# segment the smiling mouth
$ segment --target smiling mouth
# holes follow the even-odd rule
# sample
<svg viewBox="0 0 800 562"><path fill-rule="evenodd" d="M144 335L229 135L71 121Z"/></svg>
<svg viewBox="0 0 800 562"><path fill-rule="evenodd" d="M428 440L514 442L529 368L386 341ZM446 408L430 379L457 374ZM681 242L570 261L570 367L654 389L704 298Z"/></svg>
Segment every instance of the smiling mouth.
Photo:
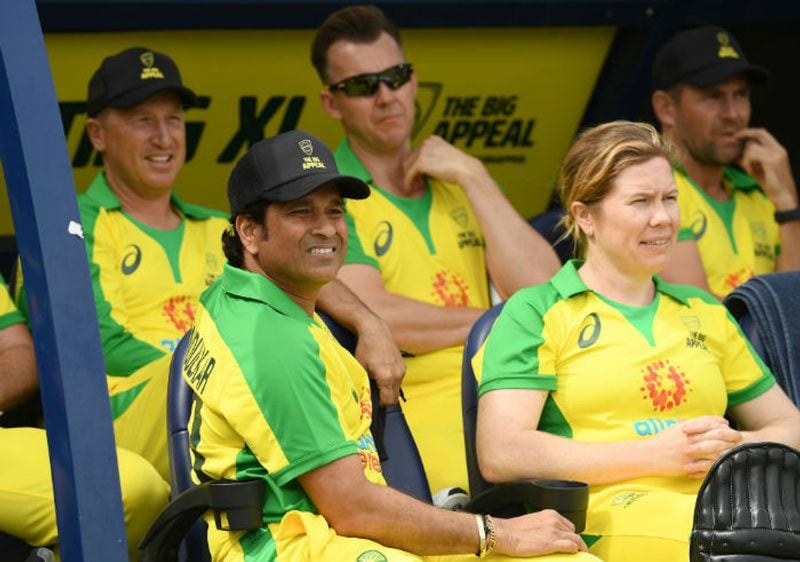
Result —
<svg viewBox="0 0 800 562"><path fill-rule="evenodd" d="M329 255L335 253L336 249L334 248L312 248L308 251L312 254L317 255Z"/></svg>
<svg viewBox="0 0 800 562"><path fill-rule="evenodd" d="M657 240L645 241L641 242L641 244L646 246L659 247L668 245L670 241L669 239L661 239Z"/></svg>
<svg viewBox="0 0 800 562"><path fill-rule="evenodd" d="M156 163L167 163L171 161L173 157L170 155L160 155L158 156L150 156L146 157L147 160Z"/></svg>

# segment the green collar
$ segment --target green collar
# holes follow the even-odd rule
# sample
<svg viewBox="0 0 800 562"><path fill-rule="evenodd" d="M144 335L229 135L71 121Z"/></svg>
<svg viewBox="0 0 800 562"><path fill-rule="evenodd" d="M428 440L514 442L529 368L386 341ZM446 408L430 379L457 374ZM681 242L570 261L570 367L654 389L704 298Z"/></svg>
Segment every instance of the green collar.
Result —
<svg viewBox="0 0 800 562"><path fill-rule="evenodd" d="M585 284L578 274L578 270L585 260L571 259L554 275L550 282L559 294L565 300L579 294L592 291ZM688 304L686 297L680 290L680 286L674 286L664 282L659 276L654 276L653 278L657 292L662 293L684 304Z"/></svg>
<svg viewBox="0 0 800 562"><path fill-rule="evenodd" d="M85 195L97 203L100 207L113 210L117 209L121 209L121 204L109 185L104 172L100 172L95 177L86 191ZM173 206L184 216L195 219L205 219L214 216L224 216L223 213L209 209L196 205L184 203L173 190L170 198Z"/></svg>
<svg viewBox="0 0 800 562"><path fill-rule="evenodd" d="M725 166L724 171L724 179L735 189L745 192L749 192L760 189L757 181L751 176L743 171L739 168L731 166ZM688 180L691 184L700 189L692 178L688 174L684 167L679 164L674 168Z"/></svg>
<svg viewBox="0 0 800 562"><path fill-rule="evenodd" d="M355 154L352 149L346 137L337 148L334 154L335 159L340 173L346 175L354 176L372 186L372 180L371 175Z"/></svg>
<svg viewBox="0 0 800 562"><path fill-rule="evenodd" d="M265 276L234 267L226 263L221 278L221 283L224 291L240 298L257 301L267 305L283 315L308 323L313 321L300 306L295 302L281 289Z"/></svg>

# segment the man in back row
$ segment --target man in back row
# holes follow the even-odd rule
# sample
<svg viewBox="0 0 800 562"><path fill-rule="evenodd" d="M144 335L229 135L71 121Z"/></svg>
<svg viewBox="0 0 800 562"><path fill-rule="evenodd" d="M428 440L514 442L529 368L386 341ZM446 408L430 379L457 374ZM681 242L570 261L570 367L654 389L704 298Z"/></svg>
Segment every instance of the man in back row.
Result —
<svg viewBox="0 0 800 562"><path fill-rule="evenodd" d="M209 544L214 560L271 562L311 561L408 562L434 559L453 562L474 559L474 555L509 560L494 553L525 557L565 551L578 554L545 557L549 562L594 561L570 522L551 510L512 519L491 518L432 507L386 486L370 428L373 407L365 370L338 344L314 310L319 291L336 277L348 246L342 198L363 199L371 192L358 178L339 175L331 152L317 137L301 131L291 131L255 144L236 165L229 180L228 193L234 230L225 235L226 266L220 278L202 295L198 315L183 374L197 397L190 422L193 463L199 479L262 479L267 483L262 527L246 532L219 531L209 513ZM433 557L450 553L464 556Z"/></svg>
<svg viewBox="0 0 800 562"><path fill-rule="evenodd" d="M169 476L166 442L166 385L172 349L193 324L198 296L221 272L225 261L220 237L229 225L223 213L184 202L172 189L186 158L184 111L195 103L195 92L184 86L176 64L168 55L143 48L131 48L104 59L90 80L87 101L87 131L95 149L103 155L103 169L79 199L101 336L117 444L146 457L166 480ZM383 322L368 310L340 283L329 286L320 302L338 321L360 334L359 357L379 381L383 401L396 401L404 366ZM24 292L18 294L24 305Z"/></svg>
<svg viewBox="0 0 800 562"><path fill-rule="evenodd" d="M654 61L652 105L664 135L678 148L680 165L673 174L679 190L681 225L677 245L670 262L661 275L668 281L695 285L708 290L721 299L753 275L800 268L800 211L797 192L787 152L766 129L748 127L751 113L750 94L751 84L765 81L768 75L765 70L748 62L736 39L722 28L710 26L680 32L661 48Z"/></svg>
<svg viewBox="0 0 800 562"><path fill-rule="evenodd" d="M561 266L551 247L517 214L480 161L433 135L413 149L410 137L415 118L416 75L403 53L398 29L375 6L352 6L331 14L318 30L312 45L312 62L324 85L320 99L326 112L341 123L347 137L335 153L341 172L360 178L371 187L371 198L346 203L350 245L339 276L369 307L386 320L400 349L408 354L403 409L423 460L432 492L448 486L467 487L460 403L460 379L463 345L473 323L490 305L488 279L503 298L522 287L547 280Z"/></svg>

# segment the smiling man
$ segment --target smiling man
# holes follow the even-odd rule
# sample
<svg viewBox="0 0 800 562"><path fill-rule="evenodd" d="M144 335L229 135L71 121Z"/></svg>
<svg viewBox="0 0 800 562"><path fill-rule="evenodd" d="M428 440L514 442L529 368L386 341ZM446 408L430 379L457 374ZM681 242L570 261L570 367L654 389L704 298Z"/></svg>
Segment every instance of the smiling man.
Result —
<svg viewBox="0 0 800 562"><path fill-rule="evenodd" d="M765 81L768 75L765 70L748 62L736 39L722 28L709 26L680 32L661 48L654 61L652 105L664 135L678 148L680 163L673 174L680 193L681 228L676 249L663 277L670 282L693 284L710 291L720 299L753 275L800 268L800 211L797 192L786 150L766 129L749 127L751 113L750 84Z"/></svg>
<svg viewBox="0 0 800 562"><path fill-rule="evenodd" d="M202 377L192 367L184 368L184 378L197 395L190 424L193 462L197 479L263 479L267 485L262 527L244 533L218 530L209 513L209 546L214 560L261 562L326 561L420 562L427 560L458 562L475 559L475 553L493 560L510 560L499 553L524 557L560 552L576 553L544 557L550 562L597 560L581 551L586 548L571 523L551 510L512 519L493 518L435 508L386 486L370 428L372 409L367 373L339 344L313 309L320 290L335 279L347 251L348 237L343 200L362 200L371 193L365 182L339 174L331 151L313 135L300 131L291 131L255 144L234 168L227 186L234 228L223 236L228 263L219 279L203 293L189 353L206 358Z"/></svg>
<svg viewBox="0 0 800 562"><path fill-rule="evenodd" d="M489 280L504 299L522 287L546 281L561 265L550 245L523 220L502 193L481 161L433 135L412 146L417 77L412 64L404 57L398 30L376 6L351 6L331 14L317 31L312 47L312 61L324 85L320 96L324 111L342 124L346 138L335 154L340 170L368 182L374 195L363 201L349 201L346 206L350 241L345 263L338 276L372 309L386 320L400 349L408 353L403 409L423 460L432 492L451 486L468 487L460 405L462 348L472 324L490 305Z"/></svg>

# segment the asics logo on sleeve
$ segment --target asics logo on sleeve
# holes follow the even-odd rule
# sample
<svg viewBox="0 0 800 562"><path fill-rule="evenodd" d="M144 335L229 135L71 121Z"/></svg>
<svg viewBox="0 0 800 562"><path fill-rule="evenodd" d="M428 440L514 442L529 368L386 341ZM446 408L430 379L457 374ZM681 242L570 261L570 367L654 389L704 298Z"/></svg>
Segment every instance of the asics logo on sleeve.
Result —
<svg viewBox="0 0 800 562"><path fill-rule="evenodd" d="M121 272L125 275L129 275L135 272L138 268L141 262L142 254L141 250L136 244L132 244L126 247L126 252L121 262Z"/></svg>

